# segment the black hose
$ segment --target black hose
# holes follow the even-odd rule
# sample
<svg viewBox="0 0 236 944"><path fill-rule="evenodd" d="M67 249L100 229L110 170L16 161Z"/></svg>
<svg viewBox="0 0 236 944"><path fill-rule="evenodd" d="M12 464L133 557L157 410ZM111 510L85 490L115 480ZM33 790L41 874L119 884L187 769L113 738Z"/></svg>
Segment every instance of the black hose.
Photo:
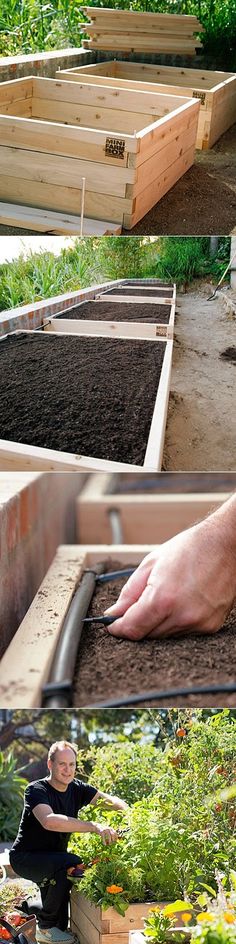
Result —
<svg viewBox="0 0 236 944"><path fill-rule="evenodd" d="M71 707L73 683L75 667L79 645L84 624L83 621L89 607L96 585L96 576L104 570L104 563L96 565L96 571L87 571L83 576L79 586L75 593L68 611L65 618L48 682L44 687L42 692L43 700L43 707L52 708L58 708Z"/></svg>
<svg viewBox="0 0 236 944"><path fill-rule="evenodd" d="M96 584L105 583L116 579L126 577L130 577L134 572L138 568L134 567L132 568L127 568L120 570L106 573L102 573L101 575L97 577L96 582Z"/></svg>
<svg viewBox="0 0 236 944"><path fill-rule="evenodd" d="M113 708L131 706L148 701L157 701L168 698L187 696L201 694L209 694L232 693L236 693L236 683L223 683L218 685L194 686L192 688L174 689L163 691L148 691L141 694L122 697L118 699L112 699L106 702L100 702L95 704L83 706L90 709Z"/></svg>

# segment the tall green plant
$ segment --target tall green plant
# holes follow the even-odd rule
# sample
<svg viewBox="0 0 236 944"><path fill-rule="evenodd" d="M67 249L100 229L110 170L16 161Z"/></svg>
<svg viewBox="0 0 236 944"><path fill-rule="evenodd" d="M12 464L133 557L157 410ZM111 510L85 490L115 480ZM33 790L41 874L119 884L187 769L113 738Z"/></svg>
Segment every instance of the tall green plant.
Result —
<svg viewBox="0 0 236 944"><path fill-rule="evenodd" d="M15 837L18 827L22 809L24 792L27 782L17 772L14 758L11 753L6 757L0 751L0 840L10 840Z"/></svg>

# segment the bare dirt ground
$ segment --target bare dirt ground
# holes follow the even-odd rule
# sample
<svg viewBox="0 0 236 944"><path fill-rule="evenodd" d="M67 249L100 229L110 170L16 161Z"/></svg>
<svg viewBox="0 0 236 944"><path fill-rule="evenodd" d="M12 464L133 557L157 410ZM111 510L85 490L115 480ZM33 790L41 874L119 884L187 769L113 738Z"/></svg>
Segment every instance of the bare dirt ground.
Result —
<svg viewBox="0 0 236 944"><path fill-rule="evenodd" d="M226 235L231 233L236 224L236 124L219 139L211 150L205 151L196 151L194 164L190 169L162 199L132 230L132 235L146 234L151 235ZM130 235L130 231L124 231L124 235Z"/></svg>
<svg viewBox="0 0 236 944"><path fill-rule="evenodd" d="M173 364L163 466L166 471L234 471L236 462L236 415L235 410L236 364L229 359L223 359L220 355L227 347L236 347L236 318L226 310L220 294L212 301L206 301L212 290L209 284L200 284L196 289L177 296L177 308Z"/></svg>

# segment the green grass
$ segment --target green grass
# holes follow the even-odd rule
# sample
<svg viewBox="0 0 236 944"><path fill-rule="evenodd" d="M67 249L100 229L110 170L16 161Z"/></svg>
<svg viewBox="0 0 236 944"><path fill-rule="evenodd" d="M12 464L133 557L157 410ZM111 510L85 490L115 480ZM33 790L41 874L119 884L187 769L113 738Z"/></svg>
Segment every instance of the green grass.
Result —
<svg viewBox="0 0 236 944"><path fill-rule="evenodd" d="M86 19L77 0L1 0L0 13L0 55L12 55L81 45L82 36L79 25ZM219 67L228 71L236 69L236 0L132 0L106 0L106 4L100 3L94 5L143 11L191 14L197 15L206 30L202 38L204 54L213 57ZM89 0L89 5L93 5L95 0Z"/></svg>
<svg viewBox="0 0 236 944"><path fill-rule="evenodd" d="M157 277L176 282L178 286L184 283L191 283L194 279L211 277L217 283L229 260L230 246L230 237L220 237L216 254L211 258L209 237L163 237L153 241L148 238L126 237L92 238L77 240L72 248L63 249L59 257L50 252L32 253L25 259L22 254L18 259L0 265L0 311L56 295L78 290L104 281L121 278Z"/></svg>

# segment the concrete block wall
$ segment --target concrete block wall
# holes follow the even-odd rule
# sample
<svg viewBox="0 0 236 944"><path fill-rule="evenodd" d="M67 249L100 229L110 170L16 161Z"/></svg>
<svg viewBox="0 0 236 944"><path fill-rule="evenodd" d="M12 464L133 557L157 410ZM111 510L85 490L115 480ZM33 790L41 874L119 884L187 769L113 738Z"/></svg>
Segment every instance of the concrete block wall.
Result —
<svg viewBox="0 0 236 944"><path fill-rule="evenodd" d="M33 303L6 310L0 313L0 337L15 330L34 329L42 326L44 319L56 313L64 311L68 308L81 302L94 299L96 295L110 287L122 284L123 280L108 281L99 285L95 285L69 293L53 297Z"/></svg>
<svg viewBox="0 0 236 944"><path fill-rule="evenodd" d="M13 473L9 476L4 473L0 473L0 655L2 655L24 616L53 558L59 544L76 543L75 516L75 500L87 477L86 473L59 473L55 474L51 473Z"/></svg>

